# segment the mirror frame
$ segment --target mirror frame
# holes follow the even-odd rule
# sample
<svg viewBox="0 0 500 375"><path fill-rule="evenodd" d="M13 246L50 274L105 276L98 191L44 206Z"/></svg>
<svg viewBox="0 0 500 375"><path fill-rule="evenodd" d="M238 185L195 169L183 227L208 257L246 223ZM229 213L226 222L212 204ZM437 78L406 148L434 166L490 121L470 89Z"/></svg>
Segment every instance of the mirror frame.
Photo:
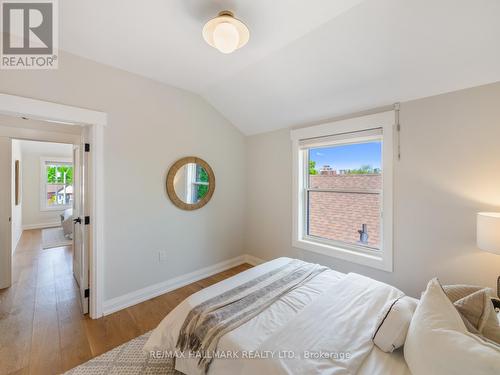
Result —
<svg viewBox="0 0 500 375"><path fill-rule="evenodd" d="M171 166L167 174L166 185L167 194L173 204L181 209L190 211L198 209L206 205L210 200L215 190L215 176L213 171L209 164L202 159L197 157L189 156L190 157L185 157L178 160ZM207 194L199 201L194 204L190 204L186 203L177 196L174 186L174 179L177 172L185 165L191 163L200 164L205 170L207 172L209 181Z"/></svg>

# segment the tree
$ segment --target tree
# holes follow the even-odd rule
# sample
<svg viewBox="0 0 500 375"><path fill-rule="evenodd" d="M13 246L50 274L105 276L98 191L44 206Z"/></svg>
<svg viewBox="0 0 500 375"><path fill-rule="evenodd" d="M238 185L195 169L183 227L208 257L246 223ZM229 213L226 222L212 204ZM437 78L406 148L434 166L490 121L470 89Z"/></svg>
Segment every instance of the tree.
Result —
<svg viewBox="0 0 500 375"><path fill-rule="evenodd" d="M358 169L353 169L349 170L348 174L370 174L375 173L373 168L369 165L363 165Z"/></svg>
<svg viewBox="0 0 500 375"><path fill-rule="evenodd" d="M206 171L203 167L200 167L196 169L198 174L197 179L198 182L209 182L208 175ZM207 194L209 186L207 185L197 185L197 199L200 200Z"/></svg>
<svg viewBox="0 0 500 375"><path fill-rule="evenodd" d="M52 184L62 184L66 181L66 185L71 185L73 182L73 166L69 165L48 165L46 170L47 174L47 183ZM64 177L66 174L66 179L64 182Z"/></svg>
<svg viewBox="0 0 500 375"><path fill-rule="evenodd" d="M309 160L309 175L317 175L318 172L317 171L315 168L316 166L316 162L311 160Z"/></svg>

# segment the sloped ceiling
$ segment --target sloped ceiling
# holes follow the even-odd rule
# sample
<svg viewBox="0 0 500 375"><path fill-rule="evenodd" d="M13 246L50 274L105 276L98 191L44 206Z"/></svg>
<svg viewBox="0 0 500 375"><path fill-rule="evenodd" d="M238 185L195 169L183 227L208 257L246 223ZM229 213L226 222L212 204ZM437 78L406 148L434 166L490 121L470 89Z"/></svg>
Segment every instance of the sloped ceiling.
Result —
<svg viewBox="0 0 500 375"><path fill-rule="evenodd" d="M145 2L126 0L65 0L60 2L62 49L87 58L132 72L200 94L246 135L314 122L352 112L483 84L500 81L500 1L494 0L263 0L213 0L149 0ZM200 36L203 23L225 9L231 9L251 30L251 38L248 45L232 54L224 55L207 45Z"/></svg>

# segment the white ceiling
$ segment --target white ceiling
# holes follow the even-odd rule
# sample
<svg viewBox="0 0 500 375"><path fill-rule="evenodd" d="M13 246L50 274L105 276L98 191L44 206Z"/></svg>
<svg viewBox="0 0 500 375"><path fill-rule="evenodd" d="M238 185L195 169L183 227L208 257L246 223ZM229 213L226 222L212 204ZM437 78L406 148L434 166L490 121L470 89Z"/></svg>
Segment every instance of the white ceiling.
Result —
<svg viewBox="0 0 500 375"><path fill-rule="evenodd" d="M64 157L73 158L73 145L69 144L58 143L48 142L32 141L24 140L18 140L23 154L38 154L49 157Z"/></svg>
<svg viewBox="0 0 500 375"><path fill-rule="evenodd" d="M200 94L246 134L251 134L314 122L347 113L492 82L500 81L500 1L496 0L261 0L150 0L143 2L127 0L65 0L60 2L62 48L75 54L123 69ZM223 55L202 41L201 31L203 24L223 9L233 10L236 16L247 24L251 32L250 42L243 48L230 55Z"/></svg>

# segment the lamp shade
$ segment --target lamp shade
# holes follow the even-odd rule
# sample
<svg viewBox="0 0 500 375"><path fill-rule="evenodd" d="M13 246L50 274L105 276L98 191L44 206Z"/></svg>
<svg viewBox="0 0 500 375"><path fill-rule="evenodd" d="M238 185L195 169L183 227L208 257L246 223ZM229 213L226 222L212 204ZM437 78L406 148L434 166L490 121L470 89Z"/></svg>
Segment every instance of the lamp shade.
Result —
<svg viewBox="0 0 500 375"><path fill-rule="evenodd" d="M249 40L250 33L246 25L242 22L234 17L233 13L229 11L221 11L219 15L206 23L202 33L203 37L208 44L217 49L224 54L228 54L244 46Z"/></svg>
<svg viewBox="0 0 500 375"><path fill-rule="evenodd" d="M500 254L500 213L488 212L482 212L477 214L477 246L481 249L493 253Z"/></svg>

